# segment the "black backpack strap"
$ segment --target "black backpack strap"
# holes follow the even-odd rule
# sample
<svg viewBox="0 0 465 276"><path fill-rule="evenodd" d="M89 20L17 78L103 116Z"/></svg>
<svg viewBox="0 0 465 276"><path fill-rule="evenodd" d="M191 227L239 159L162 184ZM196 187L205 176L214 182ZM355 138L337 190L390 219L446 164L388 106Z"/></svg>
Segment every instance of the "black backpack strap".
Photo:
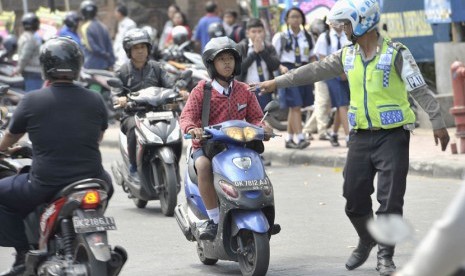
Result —
<svg viewBox="0 0 465 276"><path fill-rule="evenodd" d="M201 116L202 122L202 128L207 127L209 122L210 108L210 104L212 88L211 82L207 81L205 84L204 89L204 93L202 105L202 118Z"/></svg>

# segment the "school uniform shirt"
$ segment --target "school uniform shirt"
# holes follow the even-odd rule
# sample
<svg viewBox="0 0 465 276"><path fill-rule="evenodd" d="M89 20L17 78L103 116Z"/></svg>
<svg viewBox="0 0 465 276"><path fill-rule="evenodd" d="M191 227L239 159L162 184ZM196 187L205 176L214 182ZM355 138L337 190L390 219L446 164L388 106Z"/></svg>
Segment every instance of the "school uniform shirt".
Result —
<svg viewBox="0 0 465 276"><path fill-rule="evenodd" d="M256 83L260 82L258 71L257 62L252 62L252 63L248 69L245 81L247 83ZM263 74L265 80L269 80L270 78L268 70L268 68L265 61L263 60L262 59L260 63L262 68ZM253 44L251 40L249 38L248 49L248 53L254 51Z"/></svg>
<svg viewBox="0 0 465 276"><path fill-rule="evenodd" d="M337 46L338 42L338 36L339 36L341 49L346 45L350 44L350 42L347 38L344 32L342 32L339 34L333 29L330 29L329 34L327 33L325 32L321 34L318 38L314 48L314 53L319 57L321 56L319 55L327 56L339 50ZM328 45L328 41L327 36L329 35L330 41L330 45Z"/></svg>
<svg viewBox="0 0 465 276"><path fill-rule="evenodd" d="M294 64L296 60L295 55L295 38L297 38L298 45L299 45L301 60L302 63L309 63L311 58L314 54L313 49L309 49L309 44L303 30L302 30L296 35L295 35L286 31L275 34L272 40L272 44L275 48L277 52L280 57L280 63L290 63ZM282 40L281 36L284 36L286 39L286 43L291 42L291 51L285 51L286 45L282 45Z"/></svg>
<svg viewBox="0 0 465 276"><path fill-rule="evenodd" d="M221 123L228 120L244 120L254 125L263 126L263 123L260 122L263 116L262 110L254 93L248 90L249 86L245 83L234 80L231 85L232 89L229 96L223 95L224 89L219 83L212 82L209 120L208 125L213 125ZM202 106L206 81L200 81L192 91L180 116L180 125L183 133L187 133L191 128L198 128L202 126ZM200 141L195 139L191 141L193 149L197 149L201 147Z"/></svg>

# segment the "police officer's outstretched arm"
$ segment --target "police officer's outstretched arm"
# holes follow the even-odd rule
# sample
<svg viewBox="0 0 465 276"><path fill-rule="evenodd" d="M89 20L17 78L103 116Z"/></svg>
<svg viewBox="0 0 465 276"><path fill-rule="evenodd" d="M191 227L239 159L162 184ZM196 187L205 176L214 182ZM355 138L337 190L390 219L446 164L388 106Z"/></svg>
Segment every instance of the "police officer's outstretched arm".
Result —
<svg viewBox="0 0 465 276"><path fill-rule="evenodd" d="M428 115L432 124L435 143L437 146L440 141L442 151L445 151L450 139L444 121L440 112L440 106L433 94L426 84L422 75L410 51L402 45L400 53L396 58L396 70L401 76L405 84L407 90Z"/></svg>

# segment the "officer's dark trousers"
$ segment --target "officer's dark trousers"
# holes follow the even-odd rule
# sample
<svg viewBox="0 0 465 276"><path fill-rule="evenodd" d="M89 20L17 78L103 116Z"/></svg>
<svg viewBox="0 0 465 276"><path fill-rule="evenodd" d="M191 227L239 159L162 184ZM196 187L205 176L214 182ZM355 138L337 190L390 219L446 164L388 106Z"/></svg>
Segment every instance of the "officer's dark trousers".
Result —
<svg viewBox="0 0 465 276"><path fill-rule="evenodd" d="M134 116L128 116L121 121L121 128L122 132L126 135L127 139L128 152L128 156L130 164L135 166L137 165L136 154L136 148L137 142L136 138L135 129L136 125Z"/></svg>
<svg viewBox="0 0 465 276"><path fill-rule="evenodd" d="M372 206L371 195L374 191L374 179L376 172L378 177L377 190L377 199L380 204L377 214L403 214L403 199L406 188L406 180L409 164L409 148L410 132L401 127L388 130L362 130L352 131L350 136L349 147L344 173L343 196L347 199L345 211L348 217L358 217L368 215L372 210Z"/></svg>
<svg viewBox="0 0 465 276"><path fill-rule="evenodd" d="M34 184L29 181L29 174L25 173L1 179L0 182L0 246L7 247L28 248L28 241L25 232L25 228L23 219L38 206L44 203L48 203L64 186L47 186ZM113 189L110 175L105 170L102 174L95 177L105 180L109 185L110 190L108 192L109 199L112 195Z"/></svg>

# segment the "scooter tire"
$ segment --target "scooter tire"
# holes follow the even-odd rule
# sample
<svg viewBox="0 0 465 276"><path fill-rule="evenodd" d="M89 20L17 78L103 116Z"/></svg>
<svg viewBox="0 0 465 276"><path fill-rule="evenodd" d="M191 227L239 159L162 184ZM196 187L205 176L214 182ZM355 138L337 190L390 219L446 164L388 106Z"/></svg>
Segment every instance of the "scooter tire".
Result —
<svg viewBox="0 0 465 276"><path fill-rule="evenodd" d="M237 254L240 269L243 276L261 276L266 275L268 269L270 257L270 251L269 238L267 233L259 233L253 232L249 230L241 230L236 238L241 239L241 240L245 250L246 254Z"/></svg>
<svg viewBox="0 0 465 276"><path fill-rule="evenodd" d="M170 217L174 215L174 210L177 204L177 182L176 169L174 164L168 164L161 161L152 163L152 170L157 173L154 173L154 177L158 177L158 183L164 188L160 190L159 196L161 209L163 214Z"/></svg>
<svg viewBox="0 0 465 276"><path fill-rule="evenodd" d="M145 208L148 202L149 201L142 200L134 197L133 200L133 201L136 206L136 207L141 209Z"/></svg>
<svg viewBox="0 0 465 276"><path fill-rule="evenodd" d="M200 261L205 265L215 265L218 261L218 259L212 259L205 257L204 253L203 252L203 247L199 244L201 243L197 242L197 253Z"/></svg>

